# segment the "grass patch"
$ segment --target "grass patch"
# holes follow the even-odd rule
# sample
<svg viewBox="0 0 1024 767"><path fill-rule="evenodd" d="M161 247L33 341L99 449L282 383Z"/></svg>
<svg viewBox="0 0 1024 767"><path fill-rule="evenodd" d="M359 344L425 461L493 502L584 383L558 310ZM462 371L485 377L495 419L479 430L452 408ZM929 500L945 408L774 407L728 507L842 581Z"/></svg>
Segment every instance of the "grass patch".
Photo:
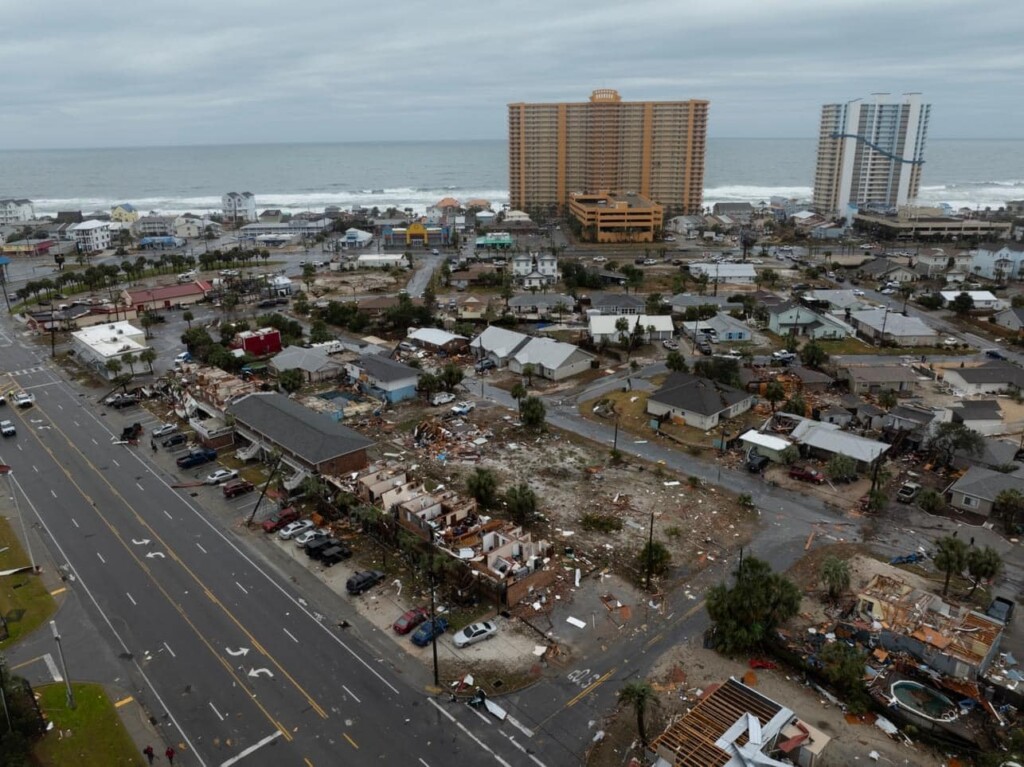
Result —
<svg viewBox="0 0 1024 767"><path fill-rule="evenodd" d="M606 533L620 531L624 525L618 516L600 514L592 512L587 512L580 519L580 523L582 528L587 531L594 531Z"/></svg>
<svg viewBox="0 0 1024 767"><path fill-rule="evenodd" d="M55 725L32 750L37 763L43 767L59 767L72 764L82 767L106 767L110 765L143 765L143 757L128 734L113 705L101 686L94 684L72 684L77 708L67 709L65 685L52 684L35 688L40 698L39 703L45 717Z"/></svg>
<svg viewBox="0 0 1024 767"><path fill-rule="evenodd" d="M856 338L849 337L841 340L820 340L816 343L831 356L840 355L865 355L906 356L917 357L935 355L964 355L973 354L977 350L960 348L954 349L943 347L880 347L873 345Z"/></svg>
<svg viewBox="0 0 1024 767"><path fill-rule="evenodd" d="M38 627L55 612L55 603L39 576L26 571L0 579L0 612L7 620L8 639L0 642L0 648L12 644ZM12 528L10 519L0 517L0 571L30 565L29 558Z"/></svg>

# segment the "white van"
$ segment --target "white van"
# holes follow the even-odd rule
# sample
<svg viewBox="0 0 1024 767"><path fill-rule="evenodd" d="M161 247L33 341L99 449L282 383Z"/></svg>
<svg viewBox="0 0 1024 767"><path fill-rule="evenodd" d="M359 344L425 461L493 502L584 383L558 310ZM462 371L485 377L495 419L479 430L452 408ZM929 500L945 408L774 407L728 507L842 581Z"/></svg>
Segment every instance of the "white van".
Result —
<svg viewBox="0 0 1024 767"><path fill-rule="evenodd" d="M188 272L182 273L177 276L178 283L185 283L193 281L197 278L197 272L193 270Z"/></svg>

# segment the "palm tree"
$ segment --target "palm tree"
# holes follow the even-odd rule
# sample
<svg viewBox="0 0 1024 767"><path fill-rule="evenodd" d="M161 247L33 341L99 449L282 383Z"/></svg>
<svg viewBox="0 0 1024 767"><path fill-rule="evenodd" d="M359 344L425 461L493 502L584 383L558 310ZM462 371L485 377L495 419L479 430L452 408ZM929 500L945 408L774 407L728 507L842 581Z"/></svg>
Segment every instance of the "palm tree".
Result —
<svg viewBox="0 0 1024 767"><path fill-rule="evenodd" d="M782 384L777 381L771 381L765 386L764 398L768 400L774 413L778 402L786 399L786 393Z"/></svg>
<svg viewBox="0 0 1024 767"><path fill-rule="evenodd" d="M966 563L968 571L974 581L968 597L972 596L982 580L992 579L999 573L1003 565L1003 560L997 551L989 545L982 548L972 548L967 552Z"/></svg>
<svg viewBox="0 0 1024 767"><path fill-rule="evenodd" d="M850 586L850 572L848 562L831 555L822 564L820 580L826 587L830 600L835 603Z"/></svg>
<svg viewBox="0 0 1024 767"><path fill-rule="evenodd" d="M129 366L131 375L134 377L134 364L139 360L134 353L128 353L121 356L122 361Z"/></svg>
<svg viewBox="0 0 1024 767"><path fill-rule="evenodd" d="M886 410L890 410L897 405L898 401L896 394L892 389L884 389L878 396L878 402L880 406Z"/></svg>
<svg viewBox="0 0 1024 767"><path fill-rule="evenodd" d="M157 358L157 353L154 349L146 347L139 355L139 360L148 365L150 374L153 374L153 362L155 362Z"/></svg>
<svg viewBox="0 0 1024 767"><path fill-rule="evenodd" d="M946 597L951 578L954 573L958 574L962 572L966 565L967 555L967 545L961 540L954 536L944 536L936 541L937 552L934 557L935 566L941 571L945 573L945 580L942 595Z"/></svg>
<svg viewBox="0 0 1024 767"><path fill-rule="evenodd" d="M647 745L647 739L645 723L645 715L648 708L657 705L657 700L653 687L645 680L636 680L626 684L619 692L619 702L631 705L636 713L638 734L643 745Z"/></svg>
<svg viewBox="0 0 1024 767"><path fill-rule="evenodd" d="M193 312L186 310L182 315L182 317L187 324L189 329L191 329L191 322L195 319Z"/></svg>
<svg viewBox="0 0 1024 767"><path fill-rule="evenodd" d="M527 386L532 385L532 377L535 372L535 367L533 363L526 363L522 368L521 372L523 376L527 379Z"/></svg>
<svg viewBox="0 0 1024 767"><path fill-rule="evenodd" d="M522 409L522 402L528 395L528 390L521 380L514 385L510 391L510 395L518 402L520 413Z"/></svg>
<svg viewBox="0 0 1024 767"><path fill-rule="evenodd" d="M115 378L123 368L123 366L119 360L115 358L111 358L105 363L105 367L111 374L111 378Z"/></svg>

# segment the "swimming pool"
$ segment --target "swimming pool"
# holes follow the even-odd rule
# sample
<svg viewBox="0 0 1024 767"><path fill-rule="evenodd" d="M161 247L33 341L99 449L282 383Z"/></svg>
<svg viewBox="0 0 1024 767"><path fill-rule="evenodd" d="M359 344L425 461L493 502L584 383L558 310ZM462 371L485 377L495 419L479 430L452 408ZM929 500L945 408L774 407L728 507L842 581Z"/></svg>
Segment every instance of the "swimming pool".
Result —
<svg viewBox="0 0 1024 767"><path fill-rule="evenodd" d="M957 718L958 712L954 703L944 695L933 689L919 683L907 680L902 680L893 683L890 688L892 700L900 706L918 715L933 721L951 721Z"/></svg>

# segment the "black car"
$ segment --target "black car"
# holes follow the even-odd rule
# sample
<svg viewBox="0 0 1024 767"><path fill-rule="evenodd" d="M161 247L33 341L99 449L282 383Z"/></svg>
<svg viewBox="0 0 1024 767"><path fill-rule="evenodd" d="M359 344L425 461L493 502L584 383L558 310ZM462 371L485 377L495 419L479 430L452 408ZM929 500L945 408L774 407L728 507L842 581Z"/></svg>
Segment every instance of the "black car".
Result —
<svg viewBox="0 0 1024 767"><path fill-rule="evenodd" d="M306 555L314 559L318 559L327 549L341 545L340 541L332 537L322 537L314 540L308 543L305 548Z"/></svg>
<svg viewBox="0 0 1024 767"><path fill-rule="evenodd" d="M356 595L361 594L383 580L386 575L380 571L363 571L356 573L347 580L346 584L346 588L349 594Z"/></svg>
<svg viewBox="0 0 1024 767"><path fill-rule="evenodd" d="M1000 360L1006 360L1007 358L1005 354L1001 351L997 349L989 349L985 351L985 355L990 358Z"/></svg>
<svg viewBox="0 0 1024 767"><path fill-rule="evenodd" d="M260 301L257 305L260 308L272 308L277 305L277 301L274 299L265 299Z"/></svg>
<svg viewBox="0 0 1024 767"><path fill-rule="evenodd" d="M748 470L753 473L760 473L770 463L770 459L766 456L754 454L748 459L747 466Z"/></svg>
<svg viewBox="0 0 1024 767"><path fill-rule="evenodd" d="M333 546L323 551L319 559L325 567L330 567L339 562L350 557L352 554L351 550L344 546Z"/></svg>
<svg viewBox="0 0 1024 767"><path fill-rule="evenodd" d="M187 435L180 433L171 436L163 440L160 444L165 448L169 448L186 444L188 440Z"/></svg>

